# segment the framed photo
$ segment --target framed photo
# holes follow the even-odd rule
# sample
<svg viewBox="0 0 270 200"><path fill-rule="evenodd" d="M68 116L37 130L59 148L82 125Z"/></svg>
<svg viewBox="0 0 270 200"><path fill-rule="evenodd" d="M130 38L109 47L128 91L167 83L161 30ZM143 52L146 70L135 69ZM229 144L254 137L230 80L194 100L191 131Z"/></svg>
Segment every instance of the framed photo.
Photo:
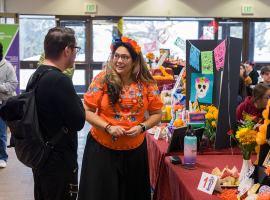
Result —
<svg viewBox="0 0 270 200"><path fill-rule="evenodd" d="M269 165L270 165L270 149L263 163L263 166L266 167Z"/></svg>
<svg viewBox="0 0 270 200"><path fill-rule="evenodd" d="M163 49L163 53L166 53L167 55L166 59L168 59L170 54L170 49ZM161 54L161 50L160 48L160 52Z"/></svg>

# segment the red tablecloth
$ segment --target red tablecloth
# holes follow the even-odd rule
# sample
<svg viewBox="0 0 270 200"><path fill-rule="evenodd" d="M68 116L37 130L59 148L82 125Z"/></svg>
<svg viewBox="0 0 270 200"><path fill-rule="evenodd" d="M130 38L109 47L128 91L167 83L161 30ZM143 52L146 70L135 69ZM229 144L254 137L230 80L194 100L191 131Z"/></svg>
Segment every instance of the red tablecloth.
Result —
<svg viewBox="0 0 270 200"><path fill-rule="evenodd" d="M202 172L210 173L217 166L221 171L227 164L229 168L233 168L235 165L240 171L241 169L243 160L241 155L197 155L197 164L193 165L199 169L193 170L189 170L181 168L177 165L171 164L169 157L165 158L164 166L160 172L159 183L163 184L159 184L157 193L154 193L153 200L181 200L179 199L188 200L221 200L215 195L210 195L201 191L197 190L198 185L202 174ZM256 160L256 156L252 155L251 159L253 162ZM183 160L185 158L182 156L178 156Z"/></svg>
<svg viewBox="0 0 270 200"><path fill-rule="evenodd" d="M160 183L159 181L159 177L161 173L162 168L164 168L165 163L164 165L165 157L167 156L176 155L180 155L184 153L180 152L173 152L167 153L168 143L164 140L157 140L153 138L154 136L147 133L146 134L147 143L148 151L149 168L150 176L150 181L155 190L154 193L154 198L156 195L156 193L159 193L159 189L161 191L160 188L166 187L167 186L163 183L163 179ZM203 148L202 151L203 155L231 155L232 153L230 148L225 149L215 150L211 148ZM241 152L238 146L234 146L232 149L233 149L233 154L236 155L241 155ZM160 200L159 198L156 199Z"/></svg>

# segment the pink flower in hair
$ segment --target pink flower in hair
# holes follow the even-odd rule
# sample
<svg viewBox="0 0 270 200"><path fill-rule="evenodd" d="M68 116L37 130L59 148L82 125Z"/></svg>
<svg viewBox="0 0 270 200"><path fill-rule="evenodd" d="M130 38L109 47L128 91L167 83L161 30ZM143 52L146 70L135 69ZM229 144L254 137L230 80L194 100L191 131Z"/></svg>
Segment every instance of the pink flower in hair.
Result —
<svg viewBox="0 0 270 200"><path fill-rule="evenodd" d="M198 76L197 79L194 80L198 83L200 83L200 80Z"/></svg>
<svg viewBox="0 0 270 200"><path fill-rule="evenodd" d="M209 79L207 77L205 80L205 83L210 83Z"/></svg>
<svg viewBox="0 0 270 200"><path fill-rule="evenodd" d="M131 44L131 42L134 40L130 39L128 39L127 38L126 43Z"/></svg>

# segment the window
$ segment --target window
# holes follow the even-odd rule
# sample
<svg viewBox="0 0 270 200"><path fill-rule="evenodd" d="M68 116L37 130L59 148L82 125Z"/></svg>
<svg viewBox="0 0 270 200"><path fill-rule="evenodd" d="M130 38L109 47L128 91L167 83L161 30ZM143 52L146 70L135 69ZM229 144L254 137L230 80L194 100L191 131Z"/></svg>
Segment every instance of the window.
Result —
<svg viewBox="0 0 270 200"><path fill-rule="evenodd" d="M113 20L94 20L92 21L93 25L93 61L96 62L104 62L108 60L111 51L110 50L110 46L112 42L112 40L116 39L118 37L118 33L117 22L119 21Z"/></svg>
<svg viewBox="0 0 270 200"><path fill-rule="evenodd" d="M249 37L249 60L256 62L265 63L265 62L269 63L270 59L270 22L250 22Z"/></svg>
<svg viewBox="0 0 270 200"><path fill-rule="evenodd" d="M179 59L185 59L186 52L174 44L174 43L179 36L182 40L193 39L199 39L206 31L207 25L214 19L210 19L180 18L172 18L169 20L166 18L124 18L126 27L123 32L123 35L134 38L142 48L141 52L145 57L148 52L146 52L144 44L156 42L156 50L152 51L156 56L156 57L160 55L160 49L170 49L170 55L173 55L175 60L178 56ZM162 34L164 37L164 44L158 41L158 39ZM212 34L213 40L215 36Z"/></svg>
<svg viewBox="0 0 270 200"><path fill-rule="evenodd" d="M84 62L85 60L85 54L86 34L86 30L85 21L69 20L64 20L60 21L60 27L65 27L72 28L75 32L75 36L78 48L79 47L81 47L81 49L77 54L75 61Z"/></svg>
<svg viewBox="0 0 270 200"><path fill-rule="evenodd" d="M92 80L101 72L103 71L101 70L93 70L93 79Z"/></svg>
<svg viewBox="0 0 270 200"><path fill-rule="evenodd" d="M55 16L51 16L27 15L20 15L19 21L20 29L19 35L20 37L20 60L25 61L38 61L40 57L40 56L44 51L44 40L46 33L47 35L48 30L56 26L55 20Z"/></svg>
<svg viewBox="0 0 270 200"><path fill-rule="evenodd" d="M243 22L236 22L232 21L224 22L220 21L222 22L219 22L219 28L218 39L224 40L225 39L229 36L230 37L241 38L242 40L243 36Z"/></svg>
<svg viewBox="0 0 270 200"><path fill-rule="evenodd" d="M83 69L76 69L73 76L72 80L74 85L75 91L79 94L84 94L86 89L85 87L86 82L85 78L86 78L85 70Z"/></svg>
<svg viewBox="0 0 270 200"><path fill-rule="evenodd" d="M21 92L25 91L28 81L30 77L35 71L35 69L20 69L20 92Z"/></svg>

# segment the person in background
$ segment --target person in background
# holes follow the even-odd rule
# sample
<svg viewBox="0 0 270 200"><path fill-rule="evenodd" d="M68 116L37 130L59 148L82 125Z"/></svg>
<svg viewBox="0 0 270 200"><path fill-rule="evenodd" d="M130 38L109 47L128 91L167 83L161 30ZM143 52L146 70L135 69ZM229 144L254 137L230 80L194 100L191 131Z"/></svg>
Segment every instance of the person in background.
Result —
<svg viewBox="0 0 270 200"><path fill-rule="evenodd" d="M252 80L251 79L247 74L245 68L245 66L242 62L240 65L240 75L243 76L245 83L246 86L250 86L252 84Z"/></svg>
<svg viewBox="0 0 270 200"><path fill-rule="evenodd" d="M252 92L252 96L250 96L246 97L245 101L238 106L236 112L236 121L241 121L239 122L244 123L247 121L252 120L256 123L255 128L260 126L264 121L262 114L263 110L266 108L268 101L270 98L270 88L264 84L260 83L254 87L254 88Z"/></svg>
<svg viewBox="0 0 270 200"><path fill-rule="evenodd" d="M237 101L237 107L241 104L246 97L246 89L245 84L244 77L240 75L239 78L238 94Z"/></svg>
<svg viewBox="0 0 270 200"><path fill-rule="evenodd" d="M252 81L252 83L250 84L254 85L258 84L258 79L259 75L257 71L255 70L254 69L256 65L256 64L250 61L247 61L245 64L245 66L247 73L251 79Z"/></svg>
<svg viewBox="0 0 270 200"><path fill-rule="evenodd" d="M14 69L11 63L5 59L3 57L3 46L1 42L0 43L0 108L1 110L2 102L3 100L7 100L9 97L13 96L13 92L15 91L18 84L17 77ZM0 168L5 168L7 165L8 155L6 151L7 143L7 126L0 116Z"/></svg>
<svg viewBox="0 0 270 200"><path fill-rule="evenodd" d="M250 87L251 83L252 85L252 81L251 79L247 74L245 68L245 66L242 62L240 65L240 75L243 76L245 81L246 89L247 96L252 96L252 89Z"/></svg>
<svg viewBox="0 0 270 200"><path fill-rule="evenodd" d="M49 142L64 126L68 130L65 134L50 151L45 167L38 169L32 169L34 181L34 194L35 200L75 200L77 196L78 174L77 152L78 144L78 139L77 132L83 128L85 123L85 111L81 100L76 93L71 79L62 72L73 66L78 49L73 29L64 27L56 27L49 30L44 40L45 60L43 64L33 73L34 78L45 71L52 70L42 76L35 91L37 111L41 129L44 137Z"/></svg>
<svg viewBox="0 0 270 200"><path fill-rule="evenodd" d="M270 87L270 67L269 66L265 66L261 68L261 77L263 78L263 82L260 83L263 83L269 87Z"/></svg>
<svg viewBox="0 0 270 200"><path fill-rule="evenodd" d="M70 79L72 79L75 71L75 61L73 65L71 68L66 69L63 73L67 75ZM44 63L45 59L45 53L42 53L40 57L40 59L38 63L37 64L37 68Z"/></svg>
<svg viewBox="0 0 270 200"><path fill-rule="evenodd" d="M161 96L156 84L155 80L150 73L146 63L141 52L141 48L136 41L124 36L116 39L111 46L112 55L108 63L107 69L100 73L93 81L84 97L84 105L86 112L86 119L92 126L87 139L83 158L80 182L80 188L78 196L78 200L103 200L107 199L114 200L151 200L151 195L148 160L147 143L145 136L145 131L158 124L161 120L162 113L161 109L163 105L161 101ZM145 113L148 109L150 118L146 119Z"/></svg>

